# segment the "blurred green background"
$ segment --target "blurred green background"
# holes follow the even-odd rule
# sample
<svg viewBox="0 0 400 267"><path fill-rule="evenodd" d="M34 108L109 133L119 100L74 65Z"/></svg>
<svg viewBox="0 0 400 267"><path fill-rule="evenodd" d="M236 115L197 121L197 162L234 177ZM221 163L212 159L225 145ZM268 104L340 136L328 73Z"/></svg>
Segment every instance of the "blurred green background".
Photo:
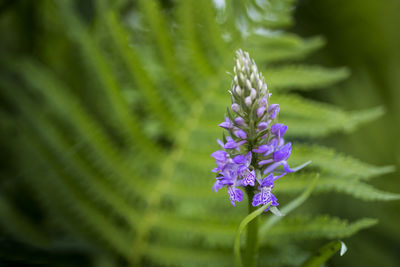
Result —
<svg viewBox="0 0 400 267"><path fill-rule="evenodd" d="M380 164L390 164L396 166L396 171L372 182L380 188L389 190L400 188L400 144L397 139L400 134L400 53L400 18L398 14L400 10L400 1L393 0L377 1L370 0L364 1L355 0L349 1L319 1L305 0L299 2L295 12L296 22L295 31L304 36L321 34L326 38L327 44L312 60L332 66L348 66L351 70L351 77L331 91L322 92L316 97L339 105L348 109L371 107L377 105L385 105L386 113L372 128L365 124L350 135L338 135L327 141L342 151L355 156L363 160ZM350 216L359 213L368 213L378 216L381 226L369 230L365 233L354 238L353 255L357 260L357 266L399 266L400 236L399 218L400 212L400 206L398 202L379 204L371 208L368 204L353 205L347 208L345 200L338 203L333 200L331 208ZM379 243L380 258L376 250L371 251L364 245L370 242ZM344 259L336 258L334 262L340 266L346 264Z"/></svg>
<svg viewBox="0 0 400 267"><path fill-rule="evenodd" d="M304 97L337 105L348 111L384 106L386 113L376 121L364 124L350 134L336 133L326 138L315 141L333 147L339 151L378 166L396 165L396 171L371 181L377 188L396 193L400 192L400 145L397 139L400 134L400 19L400 1L392 0L377 1L371 0L332 1L300 0L293 3L294 24L287 30L303 37L322 36L326 42L325 46L309 57L305 62L334 68L344 66L351 70L349 78L326 89L299 93ZM15 74L12 65L32 58L45 64L70 86L81 99L92 100L86 103L91 115L106 125L108 134L117 140L126 133L113 130L119 127L119 122L103 108L109 104L103 101L101 96L93 93L100 86L95 73L88 72L81 64L81 52L74 53L75 46L69 41L70 35L75 39L85 37L74 32L64 32L57 14L46 11L52 9L52 1L16 0L0 0L0 64L2 81L16 80L18 85L25 83ZM365 216L379 219L378 225L357 234L348 241L349 252L343 257L334 257L328 266L400 266L400 202L362 202L343 195L333 198L329 195L317 195L313 200L322 202L324 211L352 220ZM186 43L182 45L179 59L188 65L174 66L174 59L160 51L154 51L152 46L142 46L138 58L144 62L144 68L157 76L157 87L164 86L170 94L177 94L174 86L182 88L186 86L196 87L199 92L202 86L218 87L227 86L226 77L212 71L219 68L229 70L235 47L226 52L228 58L213 57L226 47L217 43L209 43L208 34L222 35L226 32L204 32L203 25L194 26L200 34L192 38L199 42L187 46L209 51L210 62L185 47ZM157 145L167 149L171 146L175 125L168 129L151 116L146 117L146 108L137 93L130 91L129 74L114 67L124 61L106 41L111 37L98 29L92 20L96 12L94 1L74 1L82 18L94 33L95 39L101 45L115 77L124 85L123 91L124 97L145 122L145 132ZM1 256L5 264L20 264L19 258L35 258L39 264L43 261L68 266L84 266L92 261L87 257L85 244L66 239L59 242L65 244L50 252L20 243L5 235L1 240ZM15 181L9 181L8 176L19 177L19 161L9 155L24 154L24 149L10 149L9 143L14 141L15 129L7 126L15 122L3 117L9 113L1 112L2 123L0 163L2 167L2 191L14 199L17 206L41 224L44 217L41 209L27 208L26 203L36 203L35 197L31 197L32 189L19 186ZM143 18L137 11L140 1L108 1L114 6L124 8L121 12L127 24L139 34L132 37L135 48L147 43L168 43L168 38L154 36L138 21ZM180 124L179 115L190 104L179 98L171 97L169 104L177 110L169 111L177 116L176 124ZM196 56L199 64L195 67L198 73L183 73L190 78L187 85L173 69L184 70ZM157 1L166 18L171 18L177 5L173 0ZM203 74L212 77L222 77L220 84L195 84ZM100 266L115 265L105 252L95 263ZM14 105L1 97L3 109L12 114L18 113ZM71 136L69 143L74 145L73 149L87 151L85 146ZM155 64L160 59L171 70L172 77ZM124 150L129 146L128 142L116 142L115 146ZM180 31L173 25L167 32L174 34ZM40 103L41 98L29 93L29 97ZM73 131L61 124L67 135ZM7 254L11 251L15 254L10 261ZM52 110L43 108L42 112L47 115ZM58 125L58 120L52 119L53 124ZM28 166L30 159L25 159L24 163ZM49 233L56 236L58 230ZM70 20L69 25L77 22ZM149 26L157 28L158 24ZM200 12L199 20L204 13ZM54 225L50 222L49 229Z"/></svg>

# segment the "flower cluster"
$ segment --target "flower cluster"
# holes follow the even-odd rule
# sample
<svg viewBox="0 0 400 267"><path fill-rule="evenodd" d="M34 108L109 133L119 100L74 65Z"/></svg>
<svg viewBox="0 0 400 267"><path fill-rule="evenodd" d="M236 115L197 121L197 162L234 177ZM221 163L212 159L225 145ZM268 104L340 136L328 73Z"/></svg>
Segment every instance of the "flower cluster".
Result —
<svg viewBox="0 0 400 267"><path fill-rule="evenodd" d="M283 137L289 127L277 122L279 111L279 104L270 104L271 95L268 91L267 86L262 75L258 70L254 60L249 59L249 53L238 50L236 54L236 63L234 67L234 75L230 93L232 97L232 105L228 112L224 122L218 125L227 131L226 137L218 141L222 149L210 154L216 161L217 167L211 170L217 174L213 190L217 191L226 186L231 203L234 207L236 202L241 202L243 198L242 188L246 188L253 196L252 206L264 205L270 202L273 207L278 205L277 199L272 193L275 181L288 173L296 171L307 164L291 169L288 165L287 160L291 153L291 142L285 143Z"/></svg>

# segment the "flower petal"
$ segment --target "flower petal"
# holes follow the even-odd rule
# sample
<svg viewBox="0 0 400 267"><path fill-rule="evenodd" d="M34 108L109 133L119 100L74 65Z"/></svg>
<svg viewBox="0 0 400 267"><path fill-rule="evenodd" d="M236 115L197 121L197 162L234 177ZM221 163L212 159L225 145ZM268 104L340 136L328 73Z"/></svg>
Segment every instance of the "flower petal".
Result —
<svg viewBox="0 0 400 267"><path fill-rule="evenodd" d="M290 142L286 144L278 150L273 153L273 160L276 162L283 161L288 159L291 153L291 144Z"/></svg>

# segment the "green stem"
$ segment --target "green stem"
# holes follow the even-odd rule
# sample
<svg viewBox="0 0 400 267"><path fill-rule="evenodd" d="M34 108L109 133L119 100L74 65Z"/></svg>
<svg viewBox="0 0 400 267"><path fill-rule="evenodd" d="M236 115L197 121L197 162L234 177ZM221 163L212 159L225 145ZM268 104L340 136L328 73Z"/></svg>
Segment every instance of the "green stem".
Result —
<svg viewBox="0 0 400 267"><path fill-rule="evenodd" d="M258 239L258 234L259 220L258 216L248 224L247 229L247 235L245 251L244 256L245 261L245 266L248 267L255 267L257 264L259 244ZM247 190L248 200L248 212L249 214L255 211L257 208L252 206L252 201L254 194L255 193L251 190Z"/></svg>

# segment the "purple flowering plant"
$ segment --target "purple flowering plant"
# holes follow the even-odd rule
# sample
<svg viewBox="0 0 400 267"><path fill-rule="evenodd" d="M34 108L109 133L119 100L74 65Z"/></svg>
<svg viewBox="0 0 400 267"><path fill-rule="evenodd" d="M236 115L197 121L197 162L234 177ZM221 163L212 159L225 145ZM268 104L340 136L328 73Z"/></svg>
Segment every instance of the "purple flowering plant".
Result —
<svg viewBox="0 0 400 267"><path fill-rule="evenodd" d="M277 122L280 108L278 104L270 104L271 97L264 79L253 60L251 60L248 53L238 49L236 56L233 79L229 92L232 98L232 104L223 122L218 125L227 131L223 133L223 140L216 140L222 148L211 154L217 165L212 171L216 174L216 180L212 189L216 192L226 187L230 201L233 206L242 201L245 190L248 200L249 214L239 226L238 234L234 246L235 256L237 266L243 266L240 254L240 233L248 223L245 254L246 258L246 266L256 266L256 261L258 250L258 224L257 215L268 210L279 216L283 215L278 211L278 200L273 193L275 181L290 173L294 172L306 166L309 162L295 168L290 168L287 161L292 151L292 142L285 142L284 136L289 126Z"/></svg>
<svg viewBox="0 0 400 267"><path fill-rule="evenodd" d="M227 189L229 198L233 206L243 200L243 190L245 190L253 207L270 203L266 210L279 205L277 198L272 192L275 185L275 181L289 173L294 172L304 167L308 162L295 168L290 168L287 161L291 154L292 148L291 142L285 142L284 136L289 126L278 123L279 105L270 103L271 94L268 90L267 85L262 75L259 71L254 61L250 58L248 53L238 49L236 53L236 59L232 84L229 92L232 97L232 104L230 109L228 108L225 121L218 125L226 130L222 141L218 140L221 149L214 152L210 155L216 160L217 167L212 170L216 174L216 181L212 189L216 192L223 188Z"/></svg>

